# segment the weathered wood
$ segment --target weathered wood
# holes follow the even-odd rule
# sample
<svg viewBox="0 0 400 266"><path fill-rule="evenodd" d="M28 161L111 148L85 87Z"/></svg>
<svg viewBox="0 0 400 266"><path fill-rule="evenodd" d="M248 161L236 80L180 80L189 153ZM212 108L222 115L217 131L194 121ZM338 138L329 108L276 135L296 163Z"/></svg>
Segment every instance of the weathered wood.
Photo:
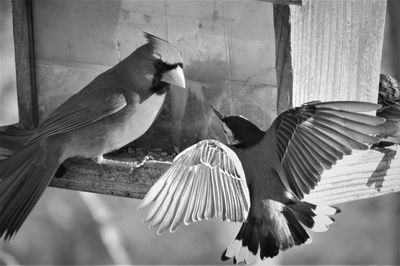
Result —
<svg viewBox="0 0 400 266"><path fill-rule="evenodd" d="M305 1L306 0L260 0L258 1L270 2L276 4L293 5L303 5Z"/></svg>
<svg viewBox="0 0 400 266"><path fill-rule="evenodd" d="M312 193L306 196L305 199L317 203L327 203L334 204L359 199L379 196L388 193L400 191L400 145L395 145L384 149L364 151L355 153L338 162L332 169L324 172L322 176L321 181ZM151 161L147 163L142 167L132 171L122 166L99 165L90 160L78 159L70 159L65 162L67 171L63 177L53 179L50 186L67 189L92 192L141 199L160 176L170 166L171 162L167 161ZM11 153L6 150L0 150L0 157ZM138 158L131 158L132 161Z"/></svg>
<svg viewBox="0 0 400 266"><path fill-rule="evenodd" d="M288 108L313 100L359 100L376 102L377 98L386 7L386 1L346 0L332 0L322 1L308 0L302 7L292 6L274 5L274 15L276 46L276 66L278 86L278 114ZM400 164L399 145L380 151L357 152L341 161L329 171L324 172L321 181L306 199L314 202L337 203L364 198L373 197L400 190Z"/></svg>
<svg viewBox="0 0 400 266"><path fill-rule="evenodd" d="M290 41L291 31L291 26L289 22L290 17L290 10L288 6L278 4L274 4L273 10L274 10L275 43L276 51L276 58L275 65L276 69L278 93L277 100L277 113L279 114L288 109L292 107L293 73L291 57L291 45Z"/></svg>
<svg viewBox="0 0 400 266"><path fill-rule="evenodd" d="M60 188L81 191L91 192L118 196L142 199L152 185L171 164L169 156L167 159L162 158L147 161L142 167L131 170L121 164L121 166L100 165L89 159L69 159L64 162L66 170L65 174L59 178L55 178L51 181L50 186ZM12 153L11 151L0 147L0 161L10 156ZM117 160L125 161L129 160L134 161L141 160L142 158L129 157L117 158Z"/></svg>
<svg viewBox="0 0 400 266"><path fill-rule="evenodd" d="M400 43L400 29L398 25L400 25L400 18L399 14L400 10L400 1L392 0L388 1L388 5L387 10L388 14L388 18L390 25L390 38L385 42L392 42L392 48L390 54L393 58L391 65L393 72L387 74L393 74L394 78L400 79L400 49L399 51Z"/></svg>
<svg viewBox="0 0 400 266"><path fill-rule="evenodd" d="M32 1L28 0L12 0L13 24L14 41L17 84L18 107L19 111L19 118L20 126L24 128L35 128L38 123L38 119L37 92L35 82L35 68L34 57L33 32L32 9Z"/></svg>
<svg viewBox="0 0 400 266"><path fill-rule="evenodd" d="M351 155L346 157L338 162L333 168L323 173L321 181L311 193L305 196L305 200L316 203L336 204L361 199L379 196L386 194L400 191L400 145L395 145L390 147L373 150L359 152L355 152Z"/></svg>
<svg viewBox="0 0 400 266"><path fill-rule="evenodd" d="M92 192L111 195L135 198L139 199L143 198L152 185L166 170L170 166L170 162L152 161L154 162L145 163L144 166L132 171L122 166L99 165L90 160L76 159L71 159L66 161L65 166L67 170L65 175L60 178L54 178L49 186L74 190Z"/></svg>
<svg viewBox="0 0 400 266"><path fill-rule="evenodd" d="M378 0L329 0L325 1L309 0L301 7L289 5L291 33L290 41L293 73L293 105L296 106L312 100L354 100L377 101L378 87L384 30L386 7L386 1Z"/></svg>

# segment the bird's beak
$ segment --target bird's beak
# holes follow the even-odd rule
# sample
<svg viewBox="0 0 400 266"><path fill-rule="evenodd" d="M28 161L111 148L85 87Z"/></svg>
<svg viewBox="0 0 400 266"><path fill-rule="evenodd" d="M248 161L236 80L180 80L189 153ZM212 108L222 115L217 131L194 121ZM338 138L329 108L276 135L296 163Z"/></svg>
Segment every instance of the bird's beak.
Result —
<svg viewBox="0 0 400 266"><path fill-rule="evenodd" d="M210 107L216 115L221 121L226 117L223 115L217 110L212 106L210 104Z"/></svg>
<svg viewBox="0 0 400 266"><path fill-rule="evenodd" d="M181 67L179 66L177 66L177 67L168 71L164 73L161 79L161 81L180 87L185 88L185 79L183 71Z"/></svg>

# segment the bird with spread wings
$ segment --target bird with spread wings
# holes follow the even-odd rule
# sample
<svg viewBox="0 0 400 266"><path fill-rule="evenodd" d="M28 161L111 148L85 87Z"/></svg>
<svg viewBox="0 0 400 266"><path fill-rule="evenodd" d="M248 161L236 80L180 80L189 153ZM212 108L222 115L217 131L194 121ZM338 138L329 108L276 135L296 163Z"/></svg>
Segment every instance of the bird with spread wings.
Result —
<svg viewBox="0 0 400 266"><path fill-rule="evenodd" d="M379 104L349 101L325 102L314 101L286 111L278 116L267 131L262 130L242 116L225 116L213 108L215 113L221 121L227 144L214 140L203 140L181 152L174 160L172 165L150 189L138 208L147 210L144 220L151 227L158 227L158 234L168 230L175 231L179 225L216 217L226 221L242 222L242 226L236 237L222 254L222 260L232 258L235 263L252 263L260 250L260 258L274 257L282 250L308 242L310 238L305 227L315 231L326 231L333 220L331 216L339 212L338 208L325 205L316 205L303 201L304 194L309 193L318 183L324 170L332 168L337 161L357 150L367 150L370 144L378 143L380 139L376 135L383 133L384 118L363 114L381 108Z"/></svg>

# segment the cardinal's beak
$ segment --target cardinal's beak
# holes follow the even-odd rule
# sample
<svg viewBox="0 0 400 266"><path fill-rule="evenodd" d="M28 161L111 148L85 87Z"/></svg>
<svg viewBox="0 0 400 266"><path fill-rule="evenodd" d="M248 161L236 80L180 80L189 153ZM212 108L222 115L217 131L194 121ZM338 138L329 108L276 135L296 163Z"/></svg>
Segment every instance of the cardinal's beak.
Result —
<svg viewBox="0 0 400 266"><path fill-rule="evenodd" d="M161 81L180 87L185 88L185 79L183 71L181 67L179 66L177 66L177 67L168 71L164 73L161 79Z"/></svg>
<svg viewBox="0 0 400 266"><path fill-rule="evenodd" d="M216 115L221 121L226 117L223 115L217 110L212 106L210 104L210 107Z"/></svg>

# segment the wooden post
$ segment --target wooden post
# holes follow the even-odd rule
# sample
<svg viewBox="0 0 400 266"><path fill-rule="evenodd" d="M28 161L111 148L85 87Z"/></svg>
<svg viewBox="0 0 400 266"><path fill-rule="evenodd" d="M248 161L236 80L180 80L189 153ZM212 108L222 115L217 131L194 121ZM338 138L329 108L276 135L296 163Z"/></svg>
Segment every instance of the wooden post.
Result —
<svg viewBox="0 0 400 266"><path fill-rule="evenodd" d="M277 107L277 111L278 115L284 111L293 107L292 102L293 80L293 71L291 49L291 42L290 38L291 34L290 13L290 9L289 6L280 4L274 4L274 19L276 51L276 62L277 84L278 90Z"/></svg>
<svg viewBox="0 0 400 266"><path fill-rule="evenodd" d="M276 4L295 5L303 5L306 0L259 0L262 1L268 2Z"/></svg>
<svg viewBox="0 0 400 266"><path fill-rule="evenodd" d="M292 101L294 106L313 100L360 100L376 102L377 98L386 8L386 1L376 0L334 0L327 1L309 0L302 6L293 5L285 7L275 3L274 8L276 32L290 31L290 37L284 38L287 42L286 52L290 51L291 60L283 60L291 65L284 68L277 68L277 78L293 75L292 88ZM278 81L279 97L278 102L288 102L287 97L290 85L282 86ZM279 53L277 57L277 66L282 57L285 53ZM276 41L282 41L281 36L277 36ZM284 17L285 23L279 22Z"/></svg>
<svg viewBox="0 0 400 266"><path fill-rule="evenodd" d="M386 1L352 0L323 1L309 0L302 6L274 4L274 17L277 53L276 64L278 87L278 112L310 101L317 100L327 101L334 100L357 100L373 102L377 101L381 57L386 9ZM400 164L398 152L398 146L380 151L371 151L356 153L340 162L329 171L324 172L321 183L307 198L324 200L330 203L335 203L380 195L386 192L399 191L400 176L397 171ZM369 181L373 175L375 179L378 172L381 180L388 190L369 187ZM375 165L376 169L366 167L362 162L378 162L383 160L385 162ZM331 173L339 173L340 178L330 179ZM391 171L384 170L384 165L391 165ZM348 192L342 191L346 184ZM388 158L392 158L389 163ZM370 171L360 171L366 169ZM332 182L336 182L333 187Z"/></svg>
<svg viewBox="0 0 400 266"><path fill-rule="evenodd" d="M38 124L38 106L37 93L35 81L35 72L33 36L32 5L32 0L12 0L13 26L14 37L15 57L16 67L17 89L19 116L19 122L21 127L30 129L35 128Z"/></svg>

